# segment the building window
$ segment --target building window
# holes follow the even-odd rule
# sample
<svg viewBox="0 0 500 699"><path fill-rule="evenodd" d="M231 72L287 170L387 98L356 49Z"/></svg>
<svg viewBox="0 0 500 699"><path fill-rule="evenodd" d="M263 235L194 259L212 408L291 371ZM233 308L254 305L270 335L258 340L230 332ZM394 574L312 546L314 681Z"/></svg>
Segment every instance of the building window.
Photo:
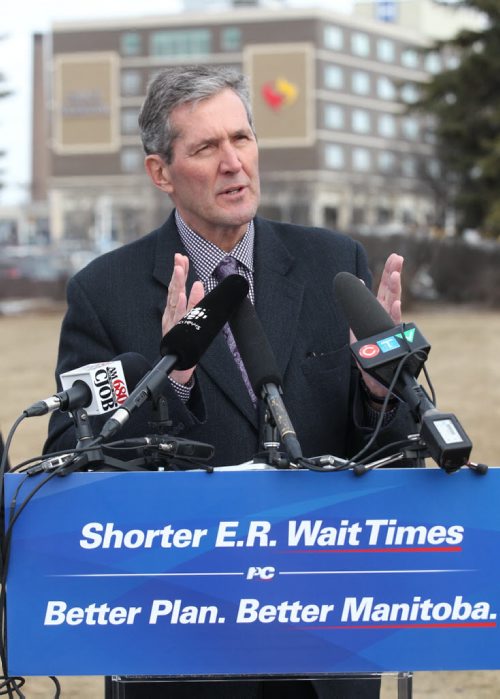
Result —
<svg viewBox="0 0 500 699"><path fill-rule="evenodd" d="M352 212L352 224L355 225L361 225L365 223L365 211L363 208L357 207L353 207Z"/></svg>
<svg viewBox="0 0 500 699"><path fill-rule="evenodd" d="M440 162L436 159L429 159L426 164L428 173L431 177L436 179L441 177L441 167Z"/></svg>
<svg viewBox="0 0 500 699"><path fill-rule="evenodd" d="M459 57L455 54L450 54L445 57L445 62L447 70L454 70L460 65L460 61Z"/></svg>
<svg viewBox="0 0 500 699"><path fill-rule="evenodd" d="M182 30L165 30L152 32L150 39L150 53L154 56L168 56L201 55L209 54L212 49L212 36L210 30L202 28L198 29Z"/></svg>
<svg viewBox="0 0 500 699"><path fill-rule="evenodd" d="M419 121L415 118L409 117L405 117L402 121L402 130L405 137L412 140L417 140L419 136Z"/></svg>
<svg viewBox="0 0 500 699"><path fill-rule="evenodd" d="M344 109L337 105L327 104L324 111L325 126L330 129L343 129L345 121L344 114Z"/></svg>
<svg viewBox="0 0 500 699"><path fill-rule="evenodd" d="M221 30L221 49L224 51L238 51L241 49L241 45L242 33L240 28L236 27L228 27Z"/></svg>
<svg viewBox="0 0 500 699"><path fill-rule="evenodd" d="M337 144L327 144L325 148L325 163L328 168L335 169L340 169L344 167L345 160L343 147Z"/></svg>
<svg viewBox="0 0 500 699"><path fill-rule="evenodd" d="M379 135L388 138L394 137L396 130L396 126L394 117L390 114L381 114L378 118L377 126Z"/></svg>
<svg viewBox="0 0 500 699"><path fill-rule="evenodd" d="M336 26L329 25L324 28L324 43L326 48L333 50L339 50L343 49L344 43L344 37L342 29Z"/></svg>
<svg viewBox="0 0 500 699"><path fill-rule="evenodd" d="M142 91L142 80L140 71L134 70L124 70L121 74L121 90L123 95L128 96L133 96L140 95Z"/></svg>
<svg viewBox="0 0 500 699"><path fill-rule="evenodd" d="M127 134L133 134L138 133L138 110L129 108L122 110L121 115L121 127L122 133Z"/></svg>
<svg viewBox="0 0 500 699"><path fill-rule="evenodd" d="M385 76L379 76L377 79L377 94L379 98L386 100L394 100L396 96L396 90L394 84L391 79L390 79Z"/></svg>
<svg viewBox="0 0 500 699"><path fill-rule="evenodd" d="M358 56L365 57L369 56L370 52L370 38L368 34L363 33L359 32L354 32L351 37L351 49L353 53Z"/></svg>
<svg viewBox="0 0 500 699"><path fill-rule="evenodd" d="M402 65L408 68L415 68L415 69L419 67L419 56L416 50L407 48L402 53L401 57L401 61Z"/></svg>
<svg viewBox="0 0 500 699"><path fill-rule="evenodd" d="M143 155L140 149L131 147L129 148L123 148L120 155L121 159L121 167L123 172L132 173L142 171L143 165Z"/></svg>
<svg viewBox="0 0 500 699"><path fill-rule="evenodd" d="M406 156L408 157L403 158L401 163L402 167L402 172L405 177L416 177L417 172L417 168L415 158L410 156Z"/></svg>
<svg viewBox="0 0 500 699"><path fill-rule="evenodd" d="M364 71L354 71L352 75L352 89L354 93L364 95L369 94L370 90L370 78L369 74Z"/></svg>
<svg viewBox="0 0 500 699"><path fill-rule="evenodd" d="M371 158L370 151L365 148L360 148L358 147L353 149L352 154L352 161L353 169L359 171L366 171L370 170L371 166Z"/></svg>
<svg viewBox="0 0 500 699"><path fill-rule="evenodd" d="M368 133L371 129L371 125L370 114L366 110L358 109L354 109L351 118L353 131L360 133Z"/></svg>
<svg viewBox="0 0 500 699"><path fill-rule="evenodd" d="M394 172L395 168L395 158L393 153L389 151L380 151L377 155L377 166L379 171L386 173Z"/></svg>
<svg viewBox="0 0 500 699"><path fill-rule="evenodd" d="M121 54L127 56L136 56L142 54L142 40L141 35L137 32L127 32L121 35Z"/></svg>
<svg viewBox="0 0 500 699"><path fill-rule="evenodd" d="M392 221L393 217L393 213L391 209L383 206L379 206L376 210L376 223L380 225L388 224Z"/></svg>
<svg viewBox="0 0 500 699"><path fill-rule="evenodd" d="M329 65L325 67L324 76L325 87L332 89L339 90L344 87L344 72L342 68L338 66L334 65Z"/></svg>
<svg viewBox="0 0 500 699"><path fill-rule="evenodd" d="M330 206L326 206L323 211L323 224L326 228L331 229L335 229L338 224L338 208Z"/></svg>
<svg viewBox="0 0 500 699"><path fill-rule="evenodd" d="M395 46L393 40L383 38L377 41L377 57L380 61L389 62L394 62L395 58Z"/></svg>
<svg viewBox="0 0 500 699"><path fill-rule="evenodd" d="M405 103L413 103L417 101L418 97L418 91L417 86L413 83L407 83L401 88L400 95L402 99Z"/></svg>
<svg viewBox="0 0 500 699"><path fill-rule="evenodd" d="M428 72L432 74L438 74L442 70L442 66L441 57L436 53L429 53L425 58L425 67Z"/></svg>

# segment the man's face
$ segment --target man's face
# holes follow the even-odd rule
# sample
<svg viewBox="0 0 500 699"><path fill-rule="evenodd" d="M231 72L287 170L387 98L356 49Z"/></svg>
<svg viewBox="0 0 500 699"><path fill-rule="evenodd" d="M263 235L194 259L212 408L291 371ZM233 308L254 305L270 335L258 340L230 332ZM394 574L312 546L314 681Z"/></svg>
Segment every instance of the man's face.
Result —
<svg viewBox="0 0 500 699"><path fill-rule="evenodd" d="M164 169L166 180L163 189L168 193L185 222L199 234L229 251L244 234L248 223L256 214L260 196L257 142L248 121L245 109L239 97L232 90L227 89L213 97L194 104L181 105L172 112L171 122L178 135L173 144L173 160Z"/></svg>

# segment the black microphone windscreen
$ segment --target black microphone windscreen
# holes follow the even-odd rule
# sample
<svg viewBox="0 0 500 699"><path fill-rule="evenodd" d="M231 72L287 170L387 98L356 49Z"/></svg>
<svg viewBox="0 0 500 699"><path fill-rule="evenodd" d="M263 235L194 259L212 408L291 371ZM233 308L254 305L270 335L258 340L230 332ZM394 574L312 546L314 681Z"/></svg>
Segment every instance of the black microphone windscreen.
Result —
<svg viewBox="0 0 500 699"><path fill-rule="evenodd" d="M177 357L175 368L181 370L187 369L195 366L216 336L248 293L248 283L245 278L236 273L225 278L179 321L162 339L160 347L161 356L170 355Z"/></svg>
<svg viewBox="0 0 500 699"><path fill-rule="evenodd" d="M241 304L230 320L230 326L254 392L259 395L263 384L272 383L278 386L282 384L280 373L277 367L275 356L263 329L254 307L248 296Z"/></svg>
<svg viewBox="0 0 500 699"><path fill-rule="evenodd" d="M357 339L361 340L391 329L395 326L394 322L373 294L359 278L349 272L339 272L334 279L334 285L335 293L345 314L349 324Z"/></svg>
<svg viewBox="0 0 500 699"><path fill-rule="evenodd" d="M134 389L139 382L152 368L152 366L148 360L141 354L133 352L127 352L115 357L113 361L119 361L121 362L129 393Z"/></svg>

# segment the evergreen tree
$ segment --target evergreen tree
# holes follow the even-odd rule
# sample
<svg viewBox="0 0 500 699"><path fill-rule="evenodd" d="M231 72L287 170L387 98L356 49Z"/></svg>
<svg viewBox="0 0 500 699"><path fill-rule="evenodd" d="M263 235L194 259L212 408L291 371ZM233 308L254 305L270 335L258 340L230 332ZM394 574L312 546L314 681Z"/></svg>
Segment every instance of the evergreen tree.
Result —
<svg viewBox="0 0 500 699"><path fill-rule="evenodd" d="M458 0L452 6L473 8L481 12L487 20L483 30L464 29L451 39L436 42L431 49L445 55L453 54L458 58L456 66L443 71L421 86L421 98L411 107L432 116L437 140L437 152L442 168L442 182L446 185L456 210L458 231L473 227L490 236L500 236L500 0ZM439 4L453 4L443 2L435 1Z"/></svg>

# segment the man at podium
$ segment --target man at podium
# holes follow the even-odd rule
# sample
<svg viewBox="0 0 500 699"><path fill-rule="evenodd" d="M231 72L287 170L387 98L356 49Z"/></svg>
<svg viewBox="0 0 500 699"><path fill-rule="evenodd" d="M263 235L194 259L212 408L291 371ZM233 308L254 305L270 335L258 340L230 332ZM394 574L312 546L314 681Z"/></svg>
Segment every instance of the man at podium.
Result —
<svg viewBox="0 0 500 699"><path fill-rule="evenodd" d="M274 353L283 379L283 397L304 455L331 454L348 459L369 438L380 414L385 389L353 366L349 349L349 328L334 294L332 281L338 272L348 271L371 284L366 255L360 244L338 232L267 220L257 215L260 198L257 139L245 79L233 70L210 66L164 69L151 82L139 118L146 170L154 185L169 197L175 208L159 229L97 259L72 278L68 286L68 306L61 333L56 375L93 362L109 360L124 352L139 352L153 364L157 361L161 338L228 273L242 274L249 283L249 295ZM213 465L220 466L243 463L262 450L263 406L246 382L227 332L218 335L196 367L172 372L164 388L172 434L214 445ZM379 682L356 680L205 683L201 682L127 687L126 697L210 698L259 697L378 697ZM396 324L401 320L401 257L394 254L387 259L377 296ZM408 435L412 423L403 404L392 402L388 407L377 446ZM52 415L45 451L74 448L76 439L71 416L59 412ZM132 414L119 437L143 436L151 432L152 410L147 403ZM93 420L93 432L98 433L103 420Z"/></svg>

